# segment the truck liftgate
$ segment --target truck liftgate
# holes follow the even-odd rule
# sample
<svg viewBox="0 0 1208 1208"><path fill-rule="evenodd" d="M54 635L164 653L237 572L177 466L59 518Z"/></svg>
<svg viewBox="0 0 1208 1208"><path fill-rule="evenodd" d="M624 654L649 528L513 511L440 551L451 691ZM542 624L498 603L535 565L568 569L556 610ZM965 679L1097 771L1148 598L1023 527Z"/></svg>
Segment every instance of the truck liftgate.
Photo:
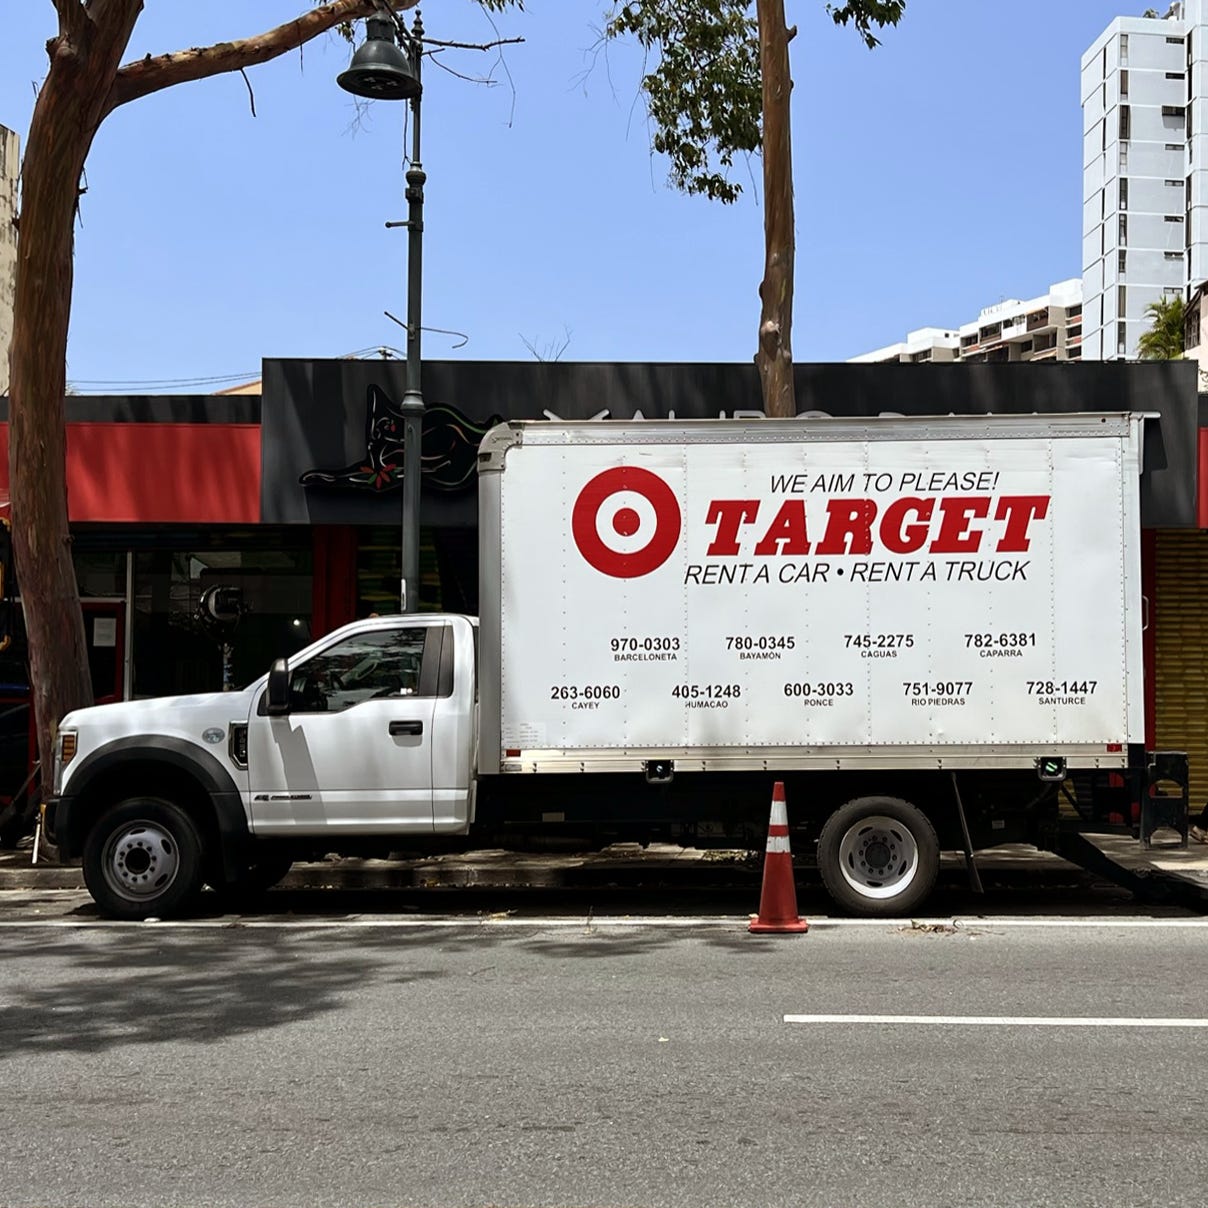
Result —
<svg viewBox="0 0 1208 1208"><path fill-rule="evenodd" d="M1050 848L1061 857L1132 892L1140 900L1153 904L1174 905L1201 911L1208 909L1208 847L1189 844L1191 821L1188 755L1183 752L1146 752L1145 762L1124 774L1090 778L1073 777L1062 789L1063 809ZM1208 830L1208 804L1197 818L1197 827Z"/></svg>

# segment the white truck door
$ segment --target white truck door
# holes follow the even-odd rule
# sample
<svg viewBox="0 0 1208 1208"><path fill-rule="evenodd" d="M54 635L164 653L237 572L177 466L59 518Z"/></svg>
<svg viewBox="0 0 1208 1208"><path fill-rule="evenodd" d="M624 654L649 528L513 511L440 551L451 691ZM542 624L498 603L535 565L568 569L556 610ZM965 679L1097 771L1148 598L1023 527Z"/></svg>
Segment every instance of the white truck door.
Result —
<svg viewBox="0 0 1208 1208"><path fill-rule="evenodd" d="M277 718L265 715L263 696L252 705L248 754L251 826L255 834L355 833L433 832L433 757L434 729L444 624L409 619L405 624L373 628L348 636L290 667L291 713Z"/></svg>

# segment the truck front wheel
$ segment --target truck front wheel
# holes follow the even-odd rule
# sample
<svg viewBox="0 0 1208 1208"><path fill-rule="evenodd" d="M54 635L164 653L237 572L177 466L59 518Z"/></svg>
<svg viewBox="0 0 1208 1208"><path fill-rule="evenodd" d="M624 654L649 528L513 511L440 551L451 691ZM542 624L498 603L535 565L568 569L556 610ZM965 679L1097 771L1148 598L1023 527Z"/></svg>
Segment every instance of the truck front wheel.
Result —
<svg viewBox="0 0 1208 1208"><path fill-rule="evenodd" d="M866 916L892 917L910 913L925 901L933 889L939 866L939 844L931 823L914 805L892 797L865 797L848 802L828 818L819 837L817 858L820 875L831 898L844 910Z"/></svg>
<svg viewBox="0 0 1208 1208"><path fill-rule="evenodd" d="M200 890L202 875L202 846L196 827L183 809L166 800L153 797L130 797L105 811L90 831L83 849L83 869L86 886L103 914L110 918L131 919L166 916L189 902Z"/></svg>

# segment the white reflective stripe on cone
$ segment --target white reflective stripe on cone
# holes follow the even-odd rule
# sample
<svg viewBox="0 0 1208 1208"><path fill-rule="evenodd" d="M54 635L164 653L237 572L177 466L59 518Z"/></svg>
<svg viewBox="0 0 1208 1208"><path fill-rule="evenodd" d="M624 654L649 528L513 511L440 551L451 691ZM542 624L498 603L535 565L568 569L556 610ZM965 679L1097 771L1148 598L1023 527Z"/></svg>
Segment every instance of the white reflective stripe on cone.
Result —
<svg viewBox="0 0 1208 1208"><path fill-rule="evenodd" d="M776 826L787 827L787 812L784 800L773 800L771 808L770 821L770 825L774 827Z"/></svg>
<svg viewBox="0 0 1208 1208"><path fill-rule="evenodd" d="M790 853L790 844L788 836L775 836L769 835L767 840L766 853Z"/></svg>

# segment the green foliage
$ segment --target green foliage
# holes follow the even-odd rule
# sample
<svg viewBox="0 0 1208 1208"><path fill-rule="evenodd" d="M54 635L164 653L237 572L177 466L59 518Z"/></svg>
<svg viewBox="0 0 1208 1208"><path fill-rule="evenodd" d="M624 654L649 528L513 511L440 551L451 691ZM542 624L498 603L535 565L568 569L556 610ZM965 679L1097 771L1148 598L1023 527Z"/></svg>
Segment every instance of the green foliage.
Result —
<svg viewBox="0 0 1208 1208"><path fill-rule="evenodd" d="M654 132L651 147L669 159L671 183L681 191L733 203L742 188L729 177L735 155L757 151L761 143L762 91L757 21L750 0L626 0L606 21L605 38L632 36L656 62L641 82ZM907 0L849 0L825 6L837 25L851 24L870 48L879 44L873 30L899 23Z"/></svg>
<svg viewBox="0 0 1208 1208"><path fill-rule="evenodd" d="M1138 340L1138 353L1142 360L1170 360L1181 359L1184 353L1184 331L1185 309L1184 299L1181 294L1160 299L1147 305L1145 313L1152 321L1151 327Z"/></svg>
<svg viewBox="0 0 1208 1208"><path fill-rule="evenodd" d="M760 143L761 83L757 26L746 0L630 0L607 20L605 31L608 38L630 35L658 61L641 82L654 128L653 149L669 158L672 183L686 192L732 203L742 190L727 177L736 153L756 151Z"/></svg>
<svg viewBox="0 0 1208 1208"><path fill-rule="evenodd" d="M827 10L837 26L851 23L871 50L881 43L873 32L873 27L897 26L905 10L906 0L851 0L841 5L827 3Z"/></svg>
<svg viewBox="0 0 1208 1208"><path fill-rule="evenodd" d="M524 12L524 0L478 0L479 5L489 12L501 12L510 7ZM342 22L335 27L336 32L350 43L356 45L356 22ZM325 0L312 0L313 4L317 5L325 2ZM402 16L406 17L405 10Z"/></svg>

